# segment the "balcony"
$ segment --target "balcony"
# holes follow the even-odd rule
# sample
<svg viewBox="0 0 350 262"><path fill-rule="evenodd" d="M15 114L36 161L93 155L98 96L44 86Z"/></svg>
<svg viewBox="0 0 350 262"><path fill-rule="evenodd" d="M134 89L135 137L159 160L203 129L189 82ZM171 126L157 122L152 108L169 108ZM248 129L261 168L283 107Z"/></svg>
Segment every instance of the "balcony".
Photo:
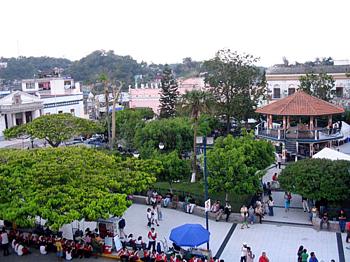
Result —
<svg viewBox="0 0 350 262"><path fill-rule="evenodd" d="M260 124L255 127L255 135L261 138L277 141L294 141L303 143L310 143L328 141L337 140L343 138L343 134L341 132L339 128L331 128L333 129L325 128L315 128L311 130L307 130L296 127L291 127L285 130L282 128L276 128L268 129Z"/></svg>
<svg viewBox="0 0 350 262"><path fill-rule="evenodd" d="M43 107L43 103L41 102L34 102L30 103L17 104L7 105L1 105L0 108L0 113L4 114L9 113L17 113L31 111L33 111L44 108Z"/></svg>

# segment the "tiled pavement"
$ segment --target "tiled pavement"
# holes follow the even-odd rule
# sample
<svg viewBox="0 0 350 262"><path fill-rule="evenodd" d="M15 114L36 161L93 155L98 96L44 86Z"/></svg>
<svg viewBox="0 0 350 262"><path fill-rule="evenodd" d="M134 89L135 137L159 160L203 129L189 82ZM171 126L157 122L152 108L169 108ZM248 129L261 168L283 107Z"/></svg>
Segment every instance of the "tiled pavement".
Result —
<svg viewBox="0 0 350 262"><path fill-rule="evenodd" d="M318 232L312 228L305 226L275 225L271 224L254 224L248 229L241 229L237 226L224 249L221 257L227 261L239 261L241 244L246 241L257 256L263 251L266 251L269 257L271 262L283 262L296 261L296 249L302 244L310 251L315 251L320 261L328 262L331 258L339 262L336 233L323 231ZM166 238L170 246L171 244L168 238L173 227L187 223L199 223L205 226L205 219L201 217L190 215L178 210L167 209L163 209L164 219L156 229L159 235L158 239L162 239ZM132 233L136 236L142 235L145 240L148 230L146 223L146 205L133 204L125 213L126 225L125 231L127 234ZM210 245L213 253L215 255L233 224L222 222L209 221L211 236ZM37 254L31 255L25 258L20 258L13 255L5 259L0 255L0 261L55 261L54 255L44 257ZM350 261L349 254L350 250L345 249L345 243L344 244L345 261ZM97 259L101 261L107 261L109 260ZM342 239L345 241L345 234Z"/></svg>

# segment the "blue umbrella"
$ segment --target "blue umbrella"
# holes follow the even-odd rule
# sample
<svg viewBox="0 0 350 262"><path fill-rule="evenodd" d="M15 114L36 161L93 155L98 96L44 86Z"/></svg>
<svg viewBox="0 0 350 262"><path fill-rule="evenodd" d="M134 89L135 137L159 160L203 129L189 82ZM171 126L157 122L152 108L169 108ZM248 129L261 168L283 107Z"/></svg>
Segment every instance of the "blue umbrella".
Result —
<svg viewBox="0 0 350 262"><path fill-rule="evenodd" d="M200 245L209 241L210 233L209 231L205 229L202 225L198 224L185 224L183 225L172 229L170 236L170 240L173 241L176 245L180 246L191 247L195 247L200 246Z"/></svg>

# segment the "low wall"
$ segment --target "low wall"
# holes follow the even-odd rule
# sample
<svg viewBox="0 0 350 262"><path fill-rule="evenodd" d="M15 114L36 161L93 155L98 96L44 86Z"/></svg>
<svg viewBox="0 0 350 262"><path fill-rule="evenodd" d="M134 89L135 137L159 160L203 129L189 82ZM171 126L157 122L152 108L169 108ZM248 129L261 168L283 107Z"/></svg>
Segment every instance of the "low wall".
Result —
<svg viewBox="0 0 350 262"><path fill-rule="evenodd" d="M329 227L329 231L336 232L340 232L339 223L338 221L331 221L330 219L329 223L330 223ZM315 218L313 218L312 221L313 227L317 230L321 230L320 227L320 225L321 219L317 217ZM322 230L327 230L327 224L323 224L323 228Z"/></svg>
<svg viewBox="0 0 350 262"><path fill-rule="evenodd" d="M201 217L205 217L205 208L200 206L198 206L196 205L193 210L193 215L196 215ZM145 196L135 195L133 197L133 202L138 204L142 204L146 205L147 204ZM232 222L237 223L241 222L241 218L240 214L236 213L231 213L229 218L229 222ZM183 207L183 202L179 201L177 204L177 210L184 212ZM216 214L211 212L208 212L208 218L212 220L215 220L216 218ZM224 213L221 218L221 220L223 220L227 217L226 216ZM170 209L173 207L166 207Z"/></svg>

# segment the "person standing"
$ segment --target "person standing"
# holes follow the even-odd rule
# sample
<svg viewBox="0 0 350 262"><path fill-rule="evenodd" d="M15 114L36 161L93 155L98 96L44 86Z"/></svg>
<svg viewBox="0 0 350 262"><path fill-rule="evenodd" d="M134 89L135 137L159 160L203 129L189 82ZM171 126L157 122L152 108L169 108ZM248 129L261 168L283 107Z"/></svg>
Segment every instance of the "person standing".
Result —
<svg viewBox="0 0 350 262"><path fill-rule="evenodd" d="M147 226L150 227L151 227L152 223L153 223L152 218L152 211L150 207L149 209L148 207L146 216L147 218Z"/></svg>
<svg viewBox="0 0 350 262"><path fill-rule="evenodd" d="M301 261L303 262L307 262L307 260L309 256L309 254L308 254L306 249L304 249L301 255Z"/></svg>
<svg viewBox="0 0 350 262"><path fill-rule="evenodd" d="M339 227L341 232L344 233L345 231L346 222L347 218L345 211L342 209L341 208L339 215L338 220L339 218Z"/></svg>
<svg viewBox="0 0 350 262"><path fill-rule="evenodd" d="M240 262L247 262L247 251L248 253L247 244L245 243L243 243L243 246L241 248L241 255Z"/></svg>
<svg viewBox="0 0 350 262"><path fill-rule="evenodd" d="M310 212L310 209L308 203L308 199L302 196L302 205L304 212Z"/></svg>
<svg viewBox="0 0 350 262"><path fill-rule="evenodd" d="M255 255L252 253L251 247L247 247L247 262L254 262Z"/></svg>
<svg viewBox="0 0 350 262"><path fill-rule="evenodd" d="M297 255L297 261L299 262L303 261L302 260L301 254L302 255L304 249L303 245L301 245L298 250Z"/></svg>
<svg viewBox="0 0 350 262"><path fill-rule="evenodd" d="M244 227L245 225L248 229L249 228L248 223L248 210L246 206L244 205L243 205L240 210L241 215L242 219L242 224L241 229L245 228Z"/></svg>
<svg viewBox="0 0 350 262"><path fill-rule="evenodd" d="M152 247L152 251L155 251L156 250L156 246L157 232L156 234L155 229L153 226L150 231L148 233L148 237L149 241L148 245L148 249L149 251Z"/></svg>
<svg viewBox="0 0 350 262"><path fill-rule="evenodd" d="M285 192L284 196L285 206L285 212L288 212L289 211L291 199L292 197L290 192Z"/></svg>
<svg viewBox="0 0 350 262"><path fill-rule="evenodd" d="M3 254L4 256L8 256L9 254L9 241L8 234L5 229L4 227L2 230L1 236L0 234L1 240L1 246L3 250Z"/></svg>
<svg viewBox="0 0 350 262"><path fill-rule="evenodd" d="M346 231L347 235L346 238L346 243L349 243L350 241L350 222L347 222L346 225Z"/></svg>
<svg viewBox="0 0 350 262"><path fill-rule="evenodd" d="M269 216L274 216L273 208L274 206L274 202L271 195L270 197L269 195L269 199L267 203L268 205L269 212Z"/></svg>
<svg viewBox="0 0 350 262"><path fill-rule="evenodd" d="M249 213L248 219L250 223L250 224L254 224L255 220L255 214L253 206L251 205L248 210L248 215Z"/></svg>
<svg viewBox="0 0 350 262"><path fill-rule="evenodd" d="M314 252L312 252L311 251L310 256L309 262L318 262L318 259L316 257Z"/></svg>
<svg viewBox="0 0 350 262"><path fill-rule="evenodd" d="M278 169L282 169L281 168L282 159L281 154L277 154L277 161Z"/></svg>
<svg viewBox="0 0 350 262"><path fill-rule="evenodd" d="M229 202L227 201L226 201L224 209L224 213L226 214L226 222L228 222L229 217L231 213L232 208Z"/></svg>
<svg viewBox="0 0 350 262"><path fill-rule="evenodd" d="M262 204L260 203L259 205L258 203L255 209L255 215L259 217L259 223L262 224L262 219L264 214L263 213Z"/></svg>
<svg viewBox="0 0 350 262"><path fill-rule="evenodd" d="M259 258L259 262L269 262L269 258L267 257L266 252L262 252L262 254Z"/></svg>
<svg viewBox="0 0 350 262"><path fill-rule="evenodd" d="M156 205L153 205L152 214L151 212L152 216L152 220L154 224L155 222L158 227L159 225L158 221L158 217L157 206Z"/></svg>
<svg viewBox="0 0 350 262"><path fill-rule="evenodd" d="M120 237L122 238L126 238L126 233L125 235L124 229L126 225L125 219L122 217L121 217L118 222L119 234Z"/></svg>

